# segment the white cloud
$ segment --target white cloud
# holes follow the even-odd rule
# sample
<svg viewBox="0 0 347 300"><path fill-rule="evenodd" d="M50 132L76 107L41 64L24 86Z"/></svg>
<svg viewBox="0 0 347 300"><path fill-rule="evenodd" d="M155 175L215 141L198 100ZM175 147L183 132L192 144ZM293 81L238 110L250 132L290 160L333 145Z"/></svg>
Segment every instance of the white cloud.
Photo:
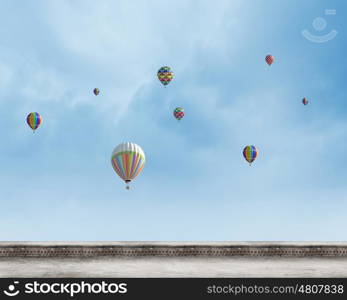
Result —
<svg viewBox="0 0 347 300"><path fill-rule="evenodd" d="M53 102L65 100L65 96L68 90L67 87L68 83L62 79L60 75L54 70L45 69L45 67L38 64L34 64L25 69L25 77L23 86L19 88L23 97L31 102L35 102L46 101Z"/></svg>
<svg viewBox="0 0 347 300"><path fill-rule="evenodd" d="M10 66L3 62L0 62L0 79L1 77L0 86L1 90L6 89L9 85L10 83L13 79L13 71Z"/></svg>

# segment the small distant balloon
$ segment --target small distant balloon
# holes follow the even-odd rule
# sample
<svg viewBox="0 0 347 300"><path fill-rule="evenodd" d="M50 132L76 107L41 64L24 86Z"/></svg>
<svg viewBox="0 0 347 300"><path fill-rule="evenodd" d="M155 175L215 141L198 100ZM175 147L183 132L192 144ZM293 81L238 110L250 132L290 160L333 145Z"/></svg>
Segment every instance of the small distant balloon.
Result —
<svg viewBox="0 0 347 300"><path fill-rule="evenodd" d="M42 118L40 114L36 112L32 112L28 114L27 119L27 123L32 130L34 131L39 127L42 122Z"/></svg>
<svg viewBox="0 0 347 300"><path fill-rule="evenodd" d="M247 162L251 165L253 161L257 158L258 154L258 150L255 146L251 145L247 146L246 146L243 151L243 155Z"/></svg>
<svg viewBox="0 0 347 300"><path fill-rule="evenodd" d="M124 180L127 185L126 188L129 189L129 183L141 172L144 167L145 163L145 155L141 147L134 143L129 142L125 142L118 145L114 150L111 157L111 161L114 171L118 174L120 178Z"/></svg>
<svg viewBox="0 0 347 300"><path fill-rule="evenodd" d="M306 105L310 102L306 99L308 98L303 98L302 102L305 106Z"/></svg>
<svg viewBox="0 0 347 300"><path fill-rule="evenodd" d="M270 54L266 56L265 59L266 63L270 66L274 61L274 57Z"/></svg>
<svg viewBox="0 0 347 300"><path fill-rule="evenodd" d="M99 95L100 91L98 88L95 88L93 91L93 92L96 96Z"/></svg>
<svg viewBox="0 0 347 300"><path fill-rule="evenodd" d="M171 67L165 66L164 66L159 69L157 74L158 78L163 85L165 86L169 84L173 78L173 73L170 68Z"/></svg>
<svg viewBox="0 0 347 300"><path fill-rule="evenodd" d="M185 115L184 110L182 107L179 107L175 108L175 109L173 113L174 116L178 121L181 120L184 116Z"/></svg>

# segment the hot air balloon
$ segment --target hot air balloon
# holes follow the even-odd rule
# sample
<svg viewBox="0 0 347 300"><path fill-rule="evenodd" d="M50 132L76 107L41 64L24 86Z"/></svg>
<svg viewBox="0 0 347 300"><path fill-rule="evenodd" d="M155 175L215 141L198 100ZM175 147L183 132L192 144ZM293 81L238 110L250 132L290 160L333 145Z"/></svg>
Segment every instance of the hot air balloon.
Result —
<svg viewBox="0 0 347 300"><path fill-rule="evenodd" d="M93 91L93 92L96 96L99 95L100 91L98 88L95 88Z"/></svg>
<svg viewBox="0 0 347 300"><path fill-rule="evenodd" d="M302 103L305 105L307 105L309 101L305 98L303 98Z"/></svg>
<svg viewBox="0 0 347 300"><path fill-rule="evenodd" d="M127 185L126 188L129 189L129 184L142 170L144 166L145 162L145 155L141 147L134 143L129 142L125 142L120 144L116 147L112 153L111 160L112 165L114 170L120 177L120 178L124 180Z"/></svg>
<svg viewBox="0 0 347 300"><path fill-rule="evenodd" d="M158 78L163 85L165 86L169 84L173 78L173 73L170 68L171 67L165 66L160 68L157 74Z"/></svg>
<svg viewBox="0 0 347 300"><path fill-rule="evenodd" d="M29 115L27 117L27 122L31 129L35 132L35 131L40 125L42 121L42 118L40 114L36 112L31 112L33 113L29 113Z"/></svg>
<svg viewBox="0 0 347 300"><path fill-rule="evenodd" d="M274 61L274 57L273 56L269 54L269 56L268 54L265 58L266 63L270 66Z"/></svg>
<svg viewBox="0 0 347 300"><path fill-rule="evenodd" d="M184 115L184 109L182 107L179 107L175 108L175 109L173 113L174 117L179 121L180 120L184 117L185 113Z"/></svg>
<svg viewBox="0 0 347 300"><path fill-rule="evenodd" d="M246 146L243 151L243 155L247 162L251 165L254 160L255 160L258 155L258 150L255 146L251 145L247 146Z"/></svg>

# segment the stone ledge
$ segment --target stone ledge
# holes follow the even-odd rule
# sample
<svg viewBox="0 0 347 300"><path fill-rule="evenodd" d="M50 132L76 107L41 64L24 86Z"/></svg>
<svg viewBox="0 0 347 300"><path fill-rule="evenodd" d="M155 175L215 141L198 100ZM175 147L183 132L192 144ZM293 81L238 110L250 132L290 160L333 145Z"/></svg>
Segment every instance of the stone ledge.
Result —
<svg viewBox="0 0 347 300"><path fill-rule="evenodd" d="M258 257L347 257L347 242L232 242L0 242L0 257L101 257L105 256L118 257L199 257L231 257L235 256Z"/></svg>

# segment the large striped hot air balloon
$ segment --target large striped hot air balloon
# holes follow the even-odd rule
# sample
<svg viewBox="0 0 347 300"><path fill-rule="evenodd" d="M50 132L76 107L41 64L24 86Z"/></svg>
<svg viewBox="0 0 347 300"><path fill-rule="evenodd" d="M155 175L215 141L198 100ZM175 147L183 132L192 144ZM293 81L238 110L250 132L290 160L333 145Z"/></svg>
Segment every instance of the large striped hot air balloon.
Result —
<svg viewBox="0 0 347 300"><path fill-rule="evenodd" d="M247 146L246 146L243 151L243 155L247 162L251 165L253 161L257 158L258 154L258 150L255 146L251 145Z"/></svg>
<svg viewBox="0 0 347 300"><path fill-rule="evenodd" d="M27 117L27 123L34 132L40 125L42 121L42 118L40 114L36 112L31 112Z"/></svg>
<svg viewBox="0 0 347 300"><path fill-rule="evenodd" d="M182 107L179 107L175 108L175 109L173 113L174 116L178 121L181 120L184 116L185 115L184 110Z"/></svg>
<svg viewBox="0 0 347 300"><path fill-rule="evenodd" d="M113 168L120 178L124 180L127 185L126 188L129 189L129 184L142 170L145 164L145 155L141 147L134 143L128 142L124 142L116 147L113 152L111 157L111 161Z"/></svg>
<svg viewBox="0 0 347 300"><path fill-rule="evenodd" d="M158 78L163 85L165 86L169 84L173 78L173 73L170 68L171 67L165 66L164 66L159 69L157 74Z"/></svg>
<svg viewBox="0 0 347 300"><path fill-rule="evenodd" d="M303 98L302 103L305 105L307 105L309 101L305 98Z"/></svg>
<svg viewBox="0 0 347 300"><path fill-rule="evenodd" d="M274 57L270 54L266 56L265 59L266 63L270 66L274 61Z"/></svg>

